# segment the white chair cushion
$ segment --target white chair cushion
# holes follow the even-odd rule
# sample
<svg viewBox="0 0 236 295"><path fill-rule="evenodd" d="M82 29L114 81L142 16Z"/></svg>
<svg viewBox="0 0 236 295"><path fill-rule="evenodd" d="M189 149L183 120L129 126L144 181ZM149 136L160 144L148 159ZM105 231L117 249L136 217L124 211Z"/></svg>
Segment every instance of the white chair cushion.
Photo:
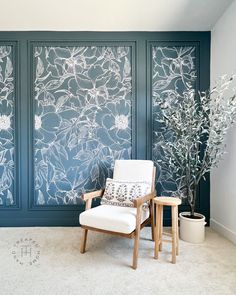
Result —
<svg viewBox="0 0 236 295"><path fill-rule="evenodd" d="M146 160L115 160L113 179L123 181L143 181L152 182L153 172L154 165L152 161Z"/></svg>
<svg viewBox="0 0 236 295"><path fill-rule="evenodd" d="M80 214L79 220L81 225L83 225L104 230L129 234L130 233L135 230L136 224L136 215L137 209L130 207L124 207L109 205L101 205L94 208L87 210ZM142 210L141 223L145 221L149 216L149 210Z"/></svg>

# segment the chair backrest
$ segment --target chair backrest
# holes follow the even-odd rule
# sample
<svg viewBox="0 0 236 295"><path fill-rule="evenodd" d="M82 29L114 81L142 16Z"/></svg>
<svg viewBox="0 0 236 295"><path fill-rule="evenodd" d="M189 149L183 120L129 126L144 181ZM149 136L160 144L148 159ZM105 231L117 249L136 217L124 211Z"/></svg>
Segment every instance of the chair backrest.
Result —
<svg viewBox="0 0 236 295"><path fill-rule="evenodd" d="M155 169L154 164L152 161L148 160L115 160L113 179L123 181L146 181L151 183L154 184L155 173Z"/></svg>

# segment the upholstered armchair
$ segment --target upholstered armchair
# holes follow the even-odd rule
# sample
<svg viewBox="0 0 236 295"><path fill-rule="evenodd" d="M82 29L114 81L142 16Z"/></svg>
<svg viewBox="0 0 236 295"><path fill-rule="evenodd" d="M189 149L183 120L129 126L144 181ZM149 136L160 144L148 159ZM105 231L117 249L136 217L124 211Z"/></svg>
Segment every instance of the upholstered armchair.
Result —
<svg viewBox="0 0 236 295"><path fill-rule="evenodd" d="M156 195L155 190L155 168L152 161L144 160L115 160L113 179L107 179L105 190L100 190L83 194L83 200L86 202L85 211L80 214L80 223L83 231L81 245L81 253L85 252L88 230L106 233L128 238L134 238L133 262L132 265L133 269L137 268L138 253L140 234L140 230L149 223L151 223L152 236L152 240L154 240L154 218L153 199ZM91 208L92 200L97 197L101 198L101 205Z"/></svg>

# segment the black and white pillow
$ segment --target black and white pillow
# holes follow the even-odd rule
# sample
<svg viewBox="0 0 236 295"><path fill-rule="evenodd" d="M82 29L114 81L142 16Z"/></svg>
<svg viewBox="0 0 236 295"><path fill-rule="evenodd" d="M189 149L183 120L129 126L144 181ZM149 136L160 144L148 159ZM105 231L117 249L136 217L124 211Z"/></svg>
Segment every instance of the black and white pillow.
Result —
<svg viewBox="0 0 236 295"><path fill-rule="evenodd" d="M121 181L108 178L107 179L104 194L101 200L101 204L106 204L120 206L129 207L133 207L134 205L134 199L136 199L144 196L150 193L151 193L151 183L143 181L144 182L131 181L133 182ZM145 203L143 207L148 209L148 203Z"/></svg>

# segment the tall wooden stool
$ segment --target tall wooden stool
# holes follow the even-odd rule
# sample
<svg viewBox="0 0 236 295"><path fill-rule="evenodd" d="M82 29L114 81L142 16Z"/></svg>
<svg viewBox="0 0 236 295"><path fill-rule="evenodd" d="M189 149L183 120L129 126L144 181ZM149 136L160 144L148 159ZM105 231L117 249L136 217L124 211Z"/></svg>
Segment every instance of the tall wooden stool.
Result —
<svg viewBox="0 0 236 295"><path fill-rule="evenodd" d="M156 207L155 211L156 219L155 236L154 234L155 240L155 245L154 258L158 260L158 252L162 250L162 244L163 242L167 242L172 243L172 263L176 264L176 257L179 253L179 243L178 222L178 205L180 205L182 201L178 198L170 197L157 197L155 198L154 199L154 206ZM163 232L163 206L171 206L172 229L172 230L171 234ZM171 240L163 239L163 235L171 236Z"/></svg>

